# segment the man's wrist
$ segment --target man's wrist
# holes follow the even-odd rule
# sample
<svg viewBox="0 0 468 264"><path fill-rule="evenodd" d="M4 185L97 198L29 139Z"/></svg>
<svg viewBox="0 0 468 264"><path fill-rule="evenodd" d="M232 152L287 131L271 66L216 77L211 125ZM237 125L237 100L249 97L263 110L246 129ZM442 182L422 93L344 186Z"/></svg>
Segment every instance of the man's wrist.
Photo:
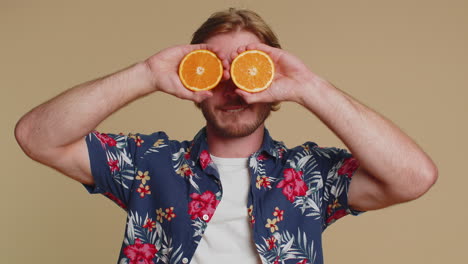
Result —
<svg viewBox="0 0 468 264"><path fill-rule="evenodd" d="M297 93L295 101L299 104L306 107L307 104L314 103L314 101L318 100L323 92L330 88L331 84L327 81L323 79L316 75L313 75L305 81L304 81L302 86L298 90L297 88Z"/></svg>
<svg viewBox="0 0 468 264"><path fill-rule="evenodd" d="M145 92L147 94L157 91L157 80L156 75L153 70L148 60L145 60L134 66L139 67L141 67L142 73L144 77L143 79L144 79L147 84L144 86L147 88Z"/></svg>

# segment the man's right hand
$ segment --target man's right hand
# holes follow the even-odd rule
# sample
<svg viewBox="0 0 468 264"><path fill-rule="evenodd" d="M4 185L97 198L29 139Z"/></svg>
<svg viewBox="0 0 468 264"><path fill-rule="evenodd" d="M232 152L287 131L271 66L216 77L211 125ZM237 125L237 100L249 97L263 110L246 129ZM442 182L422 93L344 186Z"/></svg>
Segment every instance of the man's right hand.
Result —
<svg viewBox="0 0 468 264"><path fill-rule="evenodd" d="M212 92L208 91L204 91L194 92L185 88L181 82L178 75L178 66L183 57L192 51L200 49L207 49L217 53L216 49L205 44L197 44L195 45L186 45L171 47L161 51L149 58L145 61L152 74L151 82L153 83L153 87L155 91L161 91L175 96L179 98L193 101L199 103L208 97L212 96ZM219 58L222 60L224 68L227 69L228 60L224 58ZM225 79L229 77L227 70L225 70L223 78Z"/></svg>

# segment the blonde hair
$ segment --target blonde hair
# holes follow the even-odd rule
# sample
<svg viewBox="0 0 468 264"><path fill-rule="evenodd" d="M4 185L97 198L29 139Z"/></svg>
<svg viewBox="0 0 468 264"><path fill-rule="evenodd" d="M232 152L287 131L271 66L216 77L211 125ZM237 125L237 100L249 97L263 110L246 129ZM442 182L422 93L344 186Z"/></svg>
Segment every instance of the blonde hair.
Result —
<svg viewBox="0 0 468 264"><path fill-rule="evenodd" d="M228 10L217 12L211 15L194 33L192 39L191 44L198 44L202 43L212 36L220 33L224 33L240 29L249 31L256 35L263 43L276 48L281 48L279 41L269 25L256 13L250 10L230 8Z"/></svg>
<svg viewBox="0 0 468 264"><path fill-rule="evenodd" d="M256 35L263 43L276 48L282 48L277 37L274 33L269 25L256 13L250 10L244 9L229 8L228 10L216 12L211 15L194 33L190 44L197 44L204 43L209 38L217 34L230 32L236 30L246 30ZM272 111L277 111L280 107L279 103L274 103L270 106ZM196 104L198 108L200 106Z"/></svg>

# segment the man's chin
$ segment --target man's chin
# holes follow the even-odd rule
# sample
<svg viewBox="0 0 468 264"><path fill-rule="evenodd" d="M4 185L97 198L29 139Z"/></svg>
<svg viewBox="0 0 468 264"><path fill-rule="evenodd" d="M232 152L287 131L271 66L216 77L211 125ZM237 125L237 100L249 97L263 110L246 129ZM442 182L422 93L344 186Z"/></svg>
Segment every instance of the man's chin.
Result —
<svg viewBox="0 0 468 264"><path fill-rule="evenodd" d="M212 129L214 133L215 133L219 136L227 138L236 138L245 137L250 135L256 131L258 129L259 125L233 125L223 126L215 125L210 127L212 128Z"/></svg>

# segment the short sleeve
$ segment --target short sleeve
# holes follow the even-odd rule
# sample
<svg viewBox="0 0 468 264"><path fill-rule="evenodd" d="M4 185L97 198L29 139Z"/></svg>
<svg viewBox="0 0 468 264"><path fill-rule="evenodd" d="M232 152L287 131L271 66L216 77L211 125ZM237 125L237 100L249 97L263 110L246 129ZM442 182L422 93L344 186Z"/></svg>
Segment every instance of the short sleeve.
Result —
<svg viewBox="0 0 468 264"><path fill-rule="evenodd" d="M94 131L86 136L86 140L91 166L91 170L94 180L94 186L84 185L88 192L93 193L100 193L106 196L124 209L126 210L136 174L137 164L141 155L157 140L157 135L156 133L149 136L134 134L125 135L121 134L107 134Z"/></svg>
<svg viewBox="0 0 468 264"><path fill-rule="evenodd" d="M359 167L359 163L347 150L335 148L322 148L316 147L316 152L319 157L324 186L323 191L322 216L324 221L324 229L340 218L348 214L355 215L362 213L362 212L354 210L348 205L348 193L350 184L353 176Z"/></svg>

